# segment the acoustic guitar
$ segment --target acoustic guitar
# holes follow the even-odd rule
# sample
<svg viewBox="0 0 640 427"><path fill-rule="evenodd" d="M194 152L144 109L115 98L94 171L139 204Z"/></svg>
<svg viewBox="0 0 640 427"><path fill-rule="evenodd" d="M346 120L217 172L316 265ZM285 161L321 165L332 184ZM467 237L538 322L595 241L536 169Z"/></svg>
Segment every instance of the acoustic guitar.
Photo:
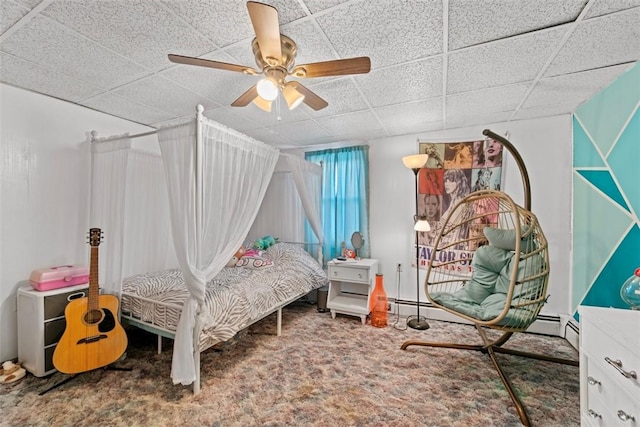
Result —
<svg viewBox="0 0 640 427"><path fill-rule="evenodd" d="M66 326L63 334L54 351L52 362L55 368L62 373L75 374L106 366L118 360L125 352L127 345L127 335L117 319L119 302L117 297L113 295L100 295L98 281L98 248L102 238L102 231L98 228L91 228L89 232L89 243L91 247L90 266L90 279L88 296L70 301L65 308L65 314Z"/></svg>

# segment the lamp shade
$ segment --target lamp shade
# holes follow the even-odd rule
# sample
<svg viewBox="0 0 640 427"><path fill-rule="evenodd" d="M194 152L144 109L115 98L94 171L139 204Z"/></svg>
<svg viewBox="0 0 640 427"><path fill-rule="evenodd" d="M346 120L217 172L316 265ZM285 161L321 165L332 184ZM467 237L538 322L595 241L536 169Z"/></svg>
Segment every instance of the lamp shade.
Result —
<svg viewBox="0 0 640 427"><path fill-rule="evenodd" d="M403 157L402 160L405 166L410 169L420 169L425 167L427 163L429 156L426 154L414 154L416 155L411 155Z"/></svg>
<svg viewBox="0 0 640 427"><path fill-rule="evenodd" d="M266 100L259 96L257 96L253 101L254 104L264 111L269 112L271 111L271 106L272 102Z"/></svg>
<svg viewBox="0 0 640 427"><path fill-rule="evenodd" d="M272 79L268 78L264 78L259 81L256 86L257 91L260 97L267 101L271 101L275 100L278 94L278 88L276 84Z"/></svg>
<svg viewBox="0 0 640 427"><path fill-rule="evenodd" d="M419 219L417 220L414 226L414 230L420 232L427 232L431 230L431 229L430 225L428 221L424 219Z"/></svg>
<svg viewBox="0 0 640 427"><path fill-rule="evenodd" d="M285 99L290 110L294 109L304 101L305 96L299 92L292 85L286 84L288 85L283 86L282 91L283 96Z"/></svg>

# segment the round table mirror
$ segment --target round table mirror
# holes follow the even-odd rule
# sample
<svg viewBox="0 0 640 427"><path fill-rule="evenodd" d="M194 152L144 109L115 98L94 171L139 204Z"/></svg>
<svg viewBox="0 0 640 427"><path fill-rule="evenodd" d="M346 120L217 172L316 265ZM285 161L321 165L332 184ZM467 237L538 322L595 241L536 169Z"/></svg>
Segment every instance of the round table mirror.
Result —
<svg viewBox="0 0 640 427"><path fill-rule="evenodd" d="M364 239L362 234L358 231L357 231L352 234L351 239L351 243L355 251L356 259L359 259L359 255L358 252L362 247L364 244Z"/></svg>

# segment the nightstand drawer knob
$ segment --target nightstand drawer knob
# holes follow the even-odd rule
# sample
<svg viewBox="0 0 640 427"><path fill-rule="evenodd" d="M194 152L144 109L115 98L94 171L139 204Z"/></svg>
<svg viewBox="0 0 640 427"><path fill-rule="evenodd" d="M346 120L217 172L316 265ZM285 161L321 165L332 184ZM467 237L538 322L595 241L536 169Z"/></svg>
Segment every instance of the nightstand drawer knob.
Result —
<svg viewBox="0 0 640 427"><path fill-rule="evenodd" d="M621 374L626 378L632 378L636 380L637 380L637 373L634 371L626 371L622 368L623 364L621 360L614 360L608 357L604 357L605 361L612 366Z"/></svg>
<svg viewBox="0 0 640 427"><path fill-rule="evenodd" d="M631 415L628 414L622 410L618 410L617 413L618 418L623 421L629 421L635 422L635 417Z"/></svg>
<svg viewBox="0 0 640 427"><path fill-rule="evenodd" d="M362 273L358 273L358 276L361 280L363 277Z"/></svg>

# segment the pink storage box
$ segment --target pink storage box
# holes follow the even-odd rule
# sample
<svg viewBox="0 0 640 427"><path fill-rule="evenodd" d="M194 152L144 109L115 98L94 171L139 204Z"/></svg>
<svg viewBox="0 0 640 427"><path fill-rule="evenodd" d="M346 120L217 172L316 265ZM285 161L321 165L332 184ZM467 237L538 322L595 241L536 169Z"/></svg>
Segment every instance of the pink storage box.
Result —
<svg viewBox="0 0 640 427"><path fill-rule="evenodd" d="M33 288L39 291L46 291L90 282L89 281L89 267L85 266L61 265L33 270L30 276L30 282Z"/></svg>

